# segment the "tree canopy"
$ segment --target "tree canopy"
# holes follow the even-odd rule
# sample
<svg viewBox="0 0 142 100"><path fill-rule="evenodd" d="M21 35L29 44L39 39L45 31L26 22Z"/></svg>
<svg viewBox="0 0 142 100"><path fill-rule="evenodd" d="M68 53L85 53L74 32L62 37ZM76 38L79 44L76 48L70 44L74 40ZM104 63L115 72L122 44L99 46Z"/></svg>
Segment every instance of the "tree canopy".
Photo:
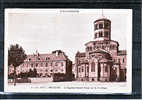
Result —
<svg viewBox="0 0 142 100"><path fill-rule="evenodd" d="M23 63L24 61L27 57L27 55L25 53L24 49L20 46L17 44L13 45L10 45L10 48L8 50L8 67L10 65L14 65L12 66L16 67Z"/></svg>

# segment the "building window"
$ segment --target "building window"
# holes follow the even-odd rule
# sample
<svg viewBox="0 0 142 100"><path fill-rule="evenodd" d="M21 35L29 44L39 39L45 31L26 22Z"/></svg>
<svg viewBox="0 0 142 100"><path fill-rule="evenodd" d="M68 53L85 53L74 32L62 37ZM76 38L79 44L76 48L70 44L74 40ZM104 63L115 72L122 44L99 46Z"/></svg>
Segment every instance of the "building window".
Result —
<svg viewBox="0 0 142 100"><path fill-rule="evenodd" d="M94 78L92 78L92 81L94 81Z"/></svg>
<svg viewBox="0 0 142 100"><path fill-rule="evenodd" d="M95 63L93 61L91 64L91 72L95 72Z"/></svg>
<svg viewBox="0 0 142 100"><path fill-rule="evenodd" d="M103 28L103 24L101 24L103 23L99 24L99 29L102 29Z"/></svg>
<svg viewBox="0 0 142 100"><path fill-rule="evenodd" d="M52 62L50 64L52 67Z"/></svg>
<svg viewBox="0 0 142 100"><path fill-rule="evenodd" d="M96 23L95 25L95 29L97 30L98 29L98 25Z"/></svg>
<svg viewBox="0 0 142 100"><path fill-rule="evenodd" d="M109 27L109 23L105 23L104 26L105 29L108 29Z"/></svg>
<svg viewBox="0 0 142 100"><path fill-rule="evenodd" d="M58 66L58 63L56 61L55 66Z"/></svg>
<svg viewBox="0 0 142 100"><path fill-rule="evenodd" d="M104 49L104 46L102 46L102 49Z"/></svg>
<svg viewBox="0 0 142 100"><path fill-rule="evenodd" d="M97 38L97 32L95 35L95 38Z"/></svg>
<svg viewBox="0 0 142 100"><path fill-rule="evenodd" d="M36 67L38 67L38 63L36 63Z"/></svg>
<svg viewBox="0 0 142 100"><path fill-rule="evenodd" d="M99 32L99 37L102 37L102 32Z"/></svg>
<svg viewBox="0 0 142 100"><path fill-rule="evenodd" d="M78 68L79 73L80 72L80 68Z"/></svg>
<svg viewBox="0 0 142 100"><path fill-rule="evenodd" d="M80 64L80 62L82 61L78 60L78 64Z"/></svg>
<svg viewBox="0 0 142 100"><path fill-rule="evenodd" d="M82 72L84 72L83 65L82 67Z"/></svg>
<svg viewBox="0 0 142 100"><path fill-rule="evenodd" d="M42 76L42 73L40 73L40 76Z"/></svg>
<svg viewBox="0 0 142 100"><path fill-rule="evenodd" d="M112 49L115 49L115 45L112 45Z"/></svg>
<svg viewBox="0 0 142 100"><path fill-rule="evenodd" d="M104 36L107 37L108 37L108 32L105 32Z"/></svg>
<svg viewBox="0 0 142 100"><path fill-rule="evenodd" d="M97 39L99 37L99 33L97 33Z"/></svg>
<svg viewBox="0 0 142 100"><path fill-rule="evenodd" d="M112 49L112 45L110 45L110 49Z"/></svg>
<svg viewBox="0 0 142 100"><path fill-rule="evenodd" d="M89 72L89 67L87 67L87 72Z"/></svg>
<svg viewBox="0 0 142 100"><path fill-rule="evenodd" d="M49 60L51 58L47 57L46 56L46 60Z"/></svg>
<svg viewBox="0 0 142 100"><path fill-rule="evenodd" d="M45 66L48 67L48 63L47 62Z"/></svg>
<svg viewBox="0 0 142 100"><path fill-rule="evenodd" d="M92 51L92 47L90 47L90 51Z"/></svg>
<svg viewBox="0 0 142 100"><path fill-rule="evenodd" d="M94 51L96 48L96 46L94 46Z"/></svg>
<svg viewBox="0 0 142 100"><path fill-rule="evenodd" d="M123 62L124 64L125 60L123 57Z"/></svg>
<svg viewBox="0 0 142 100"><path fill-rule="evenodd" d="M33 64L31 64L31 67L33 67Z"/></svg>
<svg viewBox="0 0 142 100"><path fill-rule="evenodd" d="M118 59L118 63L120 63L120 59Z"/></svg>
<svg viewBox="0 0 142 100"><path fill-rule="evenodd" d="M64 62L61 62L61 66L64 66L63 63Z"/></svg>

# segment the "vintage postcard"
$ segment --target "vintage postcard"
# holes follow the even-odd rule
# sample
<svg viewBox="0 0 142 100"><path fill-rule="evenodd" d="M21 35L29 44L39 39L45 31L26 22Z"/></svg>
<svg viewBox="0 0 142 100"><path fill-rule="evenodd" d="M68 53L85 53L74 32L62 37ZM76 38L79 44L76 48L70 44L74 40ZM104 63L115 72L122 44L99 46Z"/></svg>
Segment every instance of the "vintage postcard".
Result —
<svg viewBox="0 0 142 100"><path fill-rule="evenodd" d="M4 80L4 92L24 92L43 93L69 93L92 94L105 94L118 93L131 94L132 90L132 9L5 9L5 33L4 62Z"/></svg>

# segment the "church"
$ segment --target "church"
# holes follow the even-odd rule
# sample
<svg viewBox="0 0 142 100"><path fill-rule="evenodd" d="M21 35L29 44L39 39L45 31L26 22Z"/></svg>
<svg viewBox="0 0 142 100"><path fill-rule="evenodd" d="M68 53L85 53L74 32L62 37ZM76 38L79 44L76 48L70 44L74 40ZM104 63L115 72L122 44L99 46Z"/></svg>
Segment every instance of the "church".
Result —
<svg viewBox="0 0 142 100"><path fill-rule="evenodd" d="M115 82L126 81L126 54L127 56L126 50L119 50L119 43L116 41L111 39L111 22L109 19L105 18L102 18L95 21L94 22L94 40L92 41L87 42L85 45L85 52L80 52L78 51L75 56L75 62L74 66L75 68L76 80L79 81L86 81L105 82Z"/></svg>

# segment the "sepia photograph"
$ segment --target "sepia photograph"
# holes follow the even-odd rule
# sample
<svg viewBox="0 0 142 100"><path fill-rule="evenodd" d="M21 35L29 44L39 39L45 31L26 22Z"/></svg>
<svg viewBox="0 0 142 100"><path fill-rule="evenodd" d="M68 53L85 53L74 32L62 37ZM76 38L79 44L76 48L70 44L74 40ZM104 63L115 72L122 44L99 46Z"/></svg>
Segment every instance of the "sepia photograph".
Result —
<svg viewBox="0 0 142 100"><path fill-rule="evenodd" d="M67 93L100 94L107 94L118 93L131 94L132 90L132 9L5 9L5 33L4 56L4 92L17 92L50 93Z"/></svg>

